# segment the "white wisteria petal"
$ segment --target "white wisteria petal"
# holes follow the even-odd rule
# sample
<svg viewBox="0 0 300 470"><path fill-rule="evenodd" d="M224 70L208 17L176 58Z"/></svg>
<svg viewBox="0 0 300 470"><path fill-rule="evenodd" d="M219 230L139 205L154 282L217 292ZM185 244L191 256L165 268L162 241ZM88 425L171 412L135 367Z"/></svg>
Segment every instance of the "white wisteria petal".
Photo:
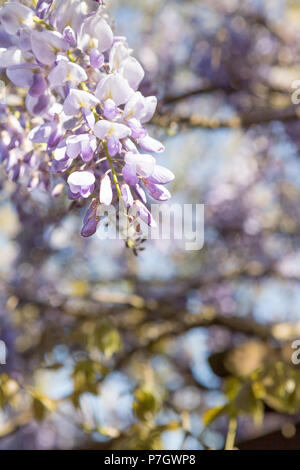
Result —
<svg viewBox="0 0 300 470"><path fill-rule="evenodd" d="M58 63L51 71L48 78L51 87L62 86L65 82L69 81L77 84L83 81L86 81L88 77L84 69L80 65L70 62L66 60L60 60Z"/></svg>
<svg viewBox="0 0 300 470"><path fill-rule="evenodd" d="M148 122L153 116L155 112L157 105L157 100L155 96L151 96L146 98L138 91L131 96L129 100L126 104L124 109L123 118L126 119L136 118L142 123Z"/></svg>
<svg viewBox="0 0 300 470"><path fill-rule="evenodd" d="M111 46L113 41L113 33L110 27L106 21L102 18L100 14L95 14L85 19L82 25L78 40L78 45L83 49L89 49L90 44L97 42L96 46L99 52L104 52L108 50ZM92 45L95 47L95 44Z"/></svg>
<svg viewBox="0 0 300 470"><path fill-rule="evenodd" d="M110 205L112 201L113 197L113 193L111 184L111 180L108 174L106 174L102 177L100 185L100 193L99 195L100 203L103 203L105 205Z"/></svg>
<svg viewBox="0 0 300 470"><path fill-rule="evenodd" d="M95 92L95 94L100 101L105 101L108 99L112 99L117 106L124 104L128 101L134 92L134 91L129 85L128 81L121 75L117 73L113 73L102 78L97 85Z"/></svg>
<svg viewBox="0 0 300 470"><path fill-rule="evenodd" d="M93 173L89 171L76 171L72 173L71 173L68 178L68 183L72 191L72 186L76 193L76 191L78 187L88 187L95 183L95 177Z"/></svg>
<svg viewBox="0 0 300 470"><path fill-rule="evenodd" d="M155 160L153 156L146 154L137 154L129 152L125 156L125 160L126 164L132 167L135 167L136 171L137 174L141 176L146 178L152 175L153 172L155 168Z"/></svg>
<svg viewBox="0 0 300 470"><path fill-rule="evenodd" d="M131 57L126 58L121 64L119 71L128 82L131 88L136 91L144 77L145 73L142 67L138 61L135 58Z"/></svg>
<svg viewBox="0 0 300 470"><path fill-rule="evenodd" d="M96 136L101 139L104 139L105 137L115 135L118 139L122 139L127 137L131 134L131 130L126 126L124 124L116 123L111 122L106 120L99 120L95 125L93 131Z"/></svg>
<svg viewBox="0 0 300 470"><path fill-rule="evenodd" d="M71 89L69 94L64 102L63 108L65 115L71 116L77 114L80 109L90 108L95 106L100 102L95 96L88 92L81 90Z"/></svg>
<svg viewBox="0 0 300 470"><path fill-rule="evenodd" d="M123 41L117 41L113 46L111 49L109 57L109 62L111 70L114 71L114 72L118 70L122 62L130 56L130 49L125 45Z"/></svg>

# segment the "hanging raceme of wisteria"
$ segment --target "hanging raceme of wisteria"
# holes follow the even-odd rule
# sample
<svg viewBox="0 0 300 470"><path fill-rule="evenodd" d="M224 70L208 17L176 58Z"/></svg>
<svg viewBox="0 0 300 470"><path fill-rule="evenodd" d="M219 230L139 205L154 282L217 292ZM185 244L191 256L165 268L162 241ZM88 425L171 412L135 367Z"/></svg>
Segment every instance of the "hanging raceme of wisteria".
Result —
<svg viewBox="0 0 300 470"><path fill-rule="evenodd" d="M25 181L30 189L38 188L49 191L54 196L59 196L65 185L58 181L63 179L68 188L68 197L72 200L89 200L81 233L85 238L94 234L100 221L99 208L120 203L130 223L140 219L150 225L156 224L147 208L147 195L158 201L167 201L171 196L165 185L175 178L171 171L157 164L152 154L159 154L164 151L163 145L148 134L144 124L151 120L157 105L156 96L145 97L137 90L144 76L144 70L137 60L133 57L124 37L114 36L101 2L90 0L40 0L36 2L6 2L0 10L1 31L0 46L0 68L6 71L6 101L1 104L1 133L0 154L8 174L13 181ZM10 95L17 95L10 103Z"/></svg>

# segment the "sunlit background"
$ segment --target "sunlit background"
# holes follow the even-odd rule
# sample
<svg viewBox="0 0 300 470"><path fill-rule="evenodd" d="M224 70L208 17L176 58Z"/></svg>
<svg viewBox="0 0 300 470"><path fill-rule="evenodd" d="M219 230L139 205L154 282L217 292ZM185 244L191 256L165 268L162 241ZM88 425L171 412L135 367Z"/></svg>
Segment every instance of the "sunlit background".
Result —
<svg viewBox="0 0 300 470"><path fill-rule="evenodd" d="M69 211L66 195L52 201L46 193L19 188L2 174L0 200L0 338L7 344L7 364L0 367L0 449L98 448L103 449L223 449L228 435L228 415L233 415L238 424L235 445L239 448L280 448L297 447L300 404L300 366L292 364L292 341L300 338L300 107L292 103L293 81L300 79L300 6L298 1L278 0L161 0L125 1L111 0L106 3L117 33L125 36L147 73L141 88L146 95L157 94L161 103L151 124L153 134L164 142L166 149L159 162L172 170L176 177L170 186L174 204L205 204L205 245L201 251L186 251L182 241L148 240L137 257L119 240L104 240L96 233L89 241L80 237L82 210Z"/></svg>

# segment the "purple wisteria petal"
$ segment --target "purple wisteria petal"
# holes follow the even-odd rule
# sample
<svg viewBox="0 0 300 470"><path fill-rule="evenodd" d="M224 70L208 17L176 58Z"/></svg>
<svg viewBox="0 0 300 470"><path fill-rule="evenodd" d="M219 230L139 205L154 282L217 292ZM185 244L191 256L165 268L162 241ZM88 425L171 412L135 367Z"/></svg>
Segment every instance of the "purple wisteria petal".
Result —
<svg viewBox="0 0 300 470"><path fill-rule="evenodd" d="M71 89L70 92L65 101L63 107L65 114L69 116L72 116L78 113L80 109L89 108L95 107L100 101L92 94L85 91L75 89Z"/></svg>
<svg viewBox="0 0 300 470"><path fill-rule="evenodd" d="M132 134L131 134L134 139L137 139L145 137L147 135L147 131L146 130L138 120L134 118L131 119L127 121L127 123L130 128L132 132Z"/></svg>
<svg viewBox="0 0 300 470"><path fill-rule="evenodd" d="M109 154L113 157L118 154L121 153L122 147L122 146L119 140L116 136L117 135L110 135L107 139L107 146Z"/></svg>
<svg viewBox="0 0 300 470"><path fill-rule="evenodd" d="M102 203L107 206L111 204L113 197L112 187L111 184L111 180L108 174L104 174L102 178L100 184L100 193L99 197L100 203Z"/></svg>
<svg viewBox="0 0 300 470"><path fill-rule="evenodd" d="M140 116L140 119L141 123L146 123L151 120L156 110L157 106L157 98L154 96L150 96L145 98L145 105L144 107L142 116Z"/></svg>
<svg viewBox="0 0 300 470"><path fill-rule="evenodd" d="M157 101L156 97L152 96L146 98L139 92L135 92L130 98L130 99L125 106L124 111L124 116L123 114L124 119L130 119L135 118L141 122L142 124L148 122L153 116L155 112L157 105Z"/></svg>
<svg viewBox="0 0 300 470"><path fill-rule="evenodd" d="M91 216L84 224L81 231L81 236L85 237L86 238L92 236L97 230L97 229L99 222L99 218L98 218L95 216Z"/></svg>
<svg viewBox="0 0 300 470"><path fill-rule="evenodd" d="M32 142L39 143L48 143L48 141L54 129L57 125L55 122L50 122L37 126L32 129L28 135L28 137Z"/></svg>
<svg viewBox="0 0 300 470"><path fill-rule="evenodd" d="M122 62L129 57L130 53L130 51L126 45L123 41L116 41L111 49L109 56L109 61L110 67L112 71L117 71L119 68Z"/></svg>
<svg viewBox="0 0 300 470"><path fill-rule="evenodd" d="M16 35L22 25L32 26L33 22L34 12L29 8L19 2L10 2L4 4L0 10L0 20L3 27L5 31L9 34Z"/></svg>
<svg viewBox="0 0 300 470"><path fill-rule="evenodd" d="M69 81L75 84L77 84L83 81L86 81L88 77L85 71L82 67L77 64L67 61L69 60L61 59L57 64L52 70L49 75L48 79L51 87L60 86Z"/></svg>
<svg viewBox="0 0 300 470"><path fill-rule="evenodd" d="M134 189L137 195L144 204L148 203L147 202L147 199L146 194L143 188L138 184L136 184Z"/></svg>
<svg viewBox="0 0 300 470"><path fill-rule="evenodd" d="M148 225L152 227L156 227L156 223L152 216L150 212L147 208L141 201L137 200L135 200L133 205L137 211L138 216L140 217L142 221L143 221Z"/></svg>
<svg viewBox="0 0 300 470"><path fill-rule="evenodd" d="M59 32L45 30L40 32L34 30L31 35L31 42L32 50L37 60L41 63L49 66L55 64L56 56L59 51L64 51L68 49L68 44Z"/></svg>
<svg viewBox="0 0 300 470"><path fill-rule="evenodd" d="M53 158L52 165L52 171L58 173L67 171L72 164L73 160L67 156L66 151L66 147L65 142L62 141L54 151L53 154L54 160Z"/></svg>
<svg viewBox="0 0 300 470"><path fill-rule="evenodd" d="M71 136L66 139L66 150L67 154L70 158L74 159L79 155L81 151L81 147L82 135L73 135L75 136Z"/></svg>
<svg viewBox="0 0 300 470"><path fill-rule="evenodd" d="M8 68L6 72L7 76L12 82L16 86L21 88L25 88L29 87L33 84L34 78L34 72L40 70L39 66L34 64L28 63L18 65L14 65Z"/></svg>
<svg viewBox="0 0 300 470"><path fill-rule="evenodd" d="M48 149L49 151L53 151L56 148L60 141L62 137L61 127L57 125L55 125L51 134L48 141Z"/></svg>
<svg viewBox="0 0 300 470"><path fill-rule="evenodd" d="M62 141L57 147L54 151L53 154L55 160L59 161L65 158L66 156L66 145L64 141Z"/></svg>
<svg viewBox="0 0 300 470"><path fill-rule="evenodd" d="M151 197L161 202L169 200L171 196L170 192L163 186L158 184L150 183L145 185L147 186L146 187L147 191Z"/></svg>
<svg viewBox="0 0 300 470"><path fill-rule="evenodd" d="M121 152L122 147L120 141L120 139L126 138L131 134L131 130L125 125L104 120L99 120L95 125L93 130L95 135L99 138L103 140L103 139L107 138L107 145L108 151L111 156L114 156Z"/></svg>
<svg viewBox="0 0 300 470"><path fill-rule="evenodd" d="M68 26L64 28L62 35L63 39L68 43L70 47L74 47L75 48L77 44L77 40L75 31L69 26Z"/></svg>
<svg viewBox="0 0 300 470"><path fill-rule="evenodd" d="M36 14L40 19L44 19L47 15L48 14L50 9L53 2L53 0L38 0L38 2L36 8Z"/></svg>
<svg viewBox="0 0 300 470"><path fill-rule="evenodd" d="M164 152L165 148L162 143L148 135L139 139L138 138L138 143L143 150L155 153L160 153Z"/></svg>
<svg viewBox="0 0 300 470"><path fill-rule="evenodd" d="M133 89L129 86L128 81L121 75L117 73L115 73L106 76L100 80L95 90L95 94L100 101L105 101L108 99L112 99L117 106L119 106L126 103L132 95L134 93Z"/></svg>
<svg viewBox="0 0 300 470"><path fill-rule="evenodd" d="M88 134L80 134L71 136L66 139L67 149L67 154L70 158L74 159L80 154L83 160L83 161L87 162L91 160L93 156L94 151L96 150L97 144L95 137Z"/></svg>
<svg viewBox="0 0 300 470"><path fill-rule="evenodd" d="M28 94L26 97L25 101L26 107L29 113L34 116L37 115L43 115L48 110L50 102L50 98L48 95L44 94L37 98L38 97L33 97Z"/></svg>
<svg viewBox="0 0 300 470"><path fill-rule="evenodd" d="M103 114L106 119L112 120L116 118L119 114L120 112L118 108L112 99L109 99L105 101L103 107L104 109Z"/></svg>
<svg viewBox="0 0 300 470"><path fill-rule="evenodd" d="M91 195L94 190L95 177L93 173L88 171L75 171L69 175L67 182L68 182L70 190L74 195L79 193L82 197L87 198Z"/></svg>
<svg viewBox="0 0 300 470"><path fill-rule="evenodd" d="M88 139L84 139L81 143L81 157L84 162L89 162L93 157L95 151L97 147L97 142L94 136L89 136L89 138Z"/></svg>
<svg viewBox="0 0 300 470"><path fill-rule="evenodd" d="M101 53L95 48L91 50L89 56L90 60L90 64L92 67L97 69L102 67L104 63L104 55Z"/></svg>
<svg viewBox="0 0 300 470"><path fill-rule="evenodd" d="M83 116L87 125L88 125L90 129L93 129L95 124L95 118L94 114L90 109L86 108L85 107L82 111Z"/></svg>
<svg viewBox="0 0 300 470"><path fill-rule="evenodd" d="M76 34L78 34L82 28L83 21L85 20L86 16L96 10L98 6L95 1L71 0L55 0L55 10L52 11L51 18L51 23L58 31L63 32L65 27L69 26L73 29Z"/></svg>
<svg viewBox="0 0 300 470"><path fill-rule="evenodd" d="M149 182L159 184L166 184L172 181L175 177L173 173L168 169L162 166L158 165L156 165L154 171L150 177L148 179Z"/></svg>
<svg viewBox="0 0 300 470"><path fill-rule="evenodd" d="M121 186L121 191L123 199L124 202L127 208L131 207L133 204L133 198L129 185L125 183L124 182Z"/></svg>
<svg viewBox="0 0 300 470"><path fill-rule="evenodd" d="M99 120L94 126L93 131L96 136L101 139L104 139L107 135L112 129L112 123L106 120Z"/></svg>
<svg viewBox="0 0 300 470"><path fill-rule="evenodd" d="M104 52L110 48L112 44L113 40L113 35L112 31L110 27L104 19L100 15L96 14L87 18L83 23L78 42L79 46L84 49L89 45L91 36L97 43L97 48L100 53Z"/></svg>
<svg viewBox="0 0 300 470"><path fill-rule="evenodd" d="M102 139L107 138L105 137L110 136L114 135L117 139L122 139L127 137L131 135L131 131L128 127L123 124L117 123L113 123L109 121L105 120L99 120L95 125L93 130L95 135L99 138Z"/></svg>
<svg viewBox="0 0 300 470"><path fill-rule="evenodd" d="M136 171L137 174L142 177L146 178L150 176L151 176L154 171L155 165L155 160L153 156L146 154L137 154L129 152L125 156L125 163L131 167L135 167Z"/></svg>
<svg viewBox="0 0 300 470"><path fill-rule="evenodd" d="M33 97L38 97L44 94L47 88L47 83L45 79L42 74L41 74L38 73L33 75L33 81L31 86L29 90L29 94Z"/></svg>
<svg viewBox="0 0 300 470"><path fill-rule="evenodd" d="M19 32L19 36L18 45L19 49L24 53L31 53L31 31L28 29L23 29Z"/></svg>
<svg viewBox="0 0 300 470"><path fill-rule="evenodd" d="M137 147L134 143L130 138L127 138L123 140L123 146L125 150L125 151L135 153L139 153Z"/></svg>
<svg viewBox="0 0 300 470"><path fill-rule="evenodd" d="M136 167L134 166L129 165L125 164L122 170L122 175L125 181L128 185L133 186L137 184L138 182L138 178L136 172Z"/></svg>

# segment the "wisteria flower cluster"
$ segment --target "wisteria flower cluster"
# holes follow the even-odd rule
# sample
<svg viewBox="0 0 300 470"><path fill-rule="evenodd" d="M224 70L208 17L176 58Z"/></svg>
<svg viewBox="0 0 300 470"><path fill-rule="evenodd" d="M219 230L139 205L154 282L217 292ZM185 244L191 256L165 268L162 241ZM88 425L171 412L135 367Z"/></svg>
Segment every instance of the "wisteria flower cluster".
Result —
<svg viewBox="0 0 300 470"><path fill-rule="evenodd" d="M40 0L36 2L6 2L0 10L0 46L0 68L5 70L8 81L7 90L17 90L19 101L12 104L6 103L1 105L0 122L1 139L0 154L9 175L16 182L26 177L29 189L38 187L51 192L54 197L63 191L64 184L53 184L55 175L63 178L68 188L68 197L72 200L90 200L83 222L82 236L87 237L95 233L100 220L99 207L121 202L128 215L131 208L136 208L136 216L151 226L155 223L147 206L147 194L158 201L167 201L171 196L165 185L175 178L171 171L157 164L152 154L159 154L164 151L163 145L148 134L145 124L153 117L157 104L156 96L145 97L137 90L144 77L144 70L138 61L133 57L124 37L114 36L103 7L98 0Z"/></svg>

